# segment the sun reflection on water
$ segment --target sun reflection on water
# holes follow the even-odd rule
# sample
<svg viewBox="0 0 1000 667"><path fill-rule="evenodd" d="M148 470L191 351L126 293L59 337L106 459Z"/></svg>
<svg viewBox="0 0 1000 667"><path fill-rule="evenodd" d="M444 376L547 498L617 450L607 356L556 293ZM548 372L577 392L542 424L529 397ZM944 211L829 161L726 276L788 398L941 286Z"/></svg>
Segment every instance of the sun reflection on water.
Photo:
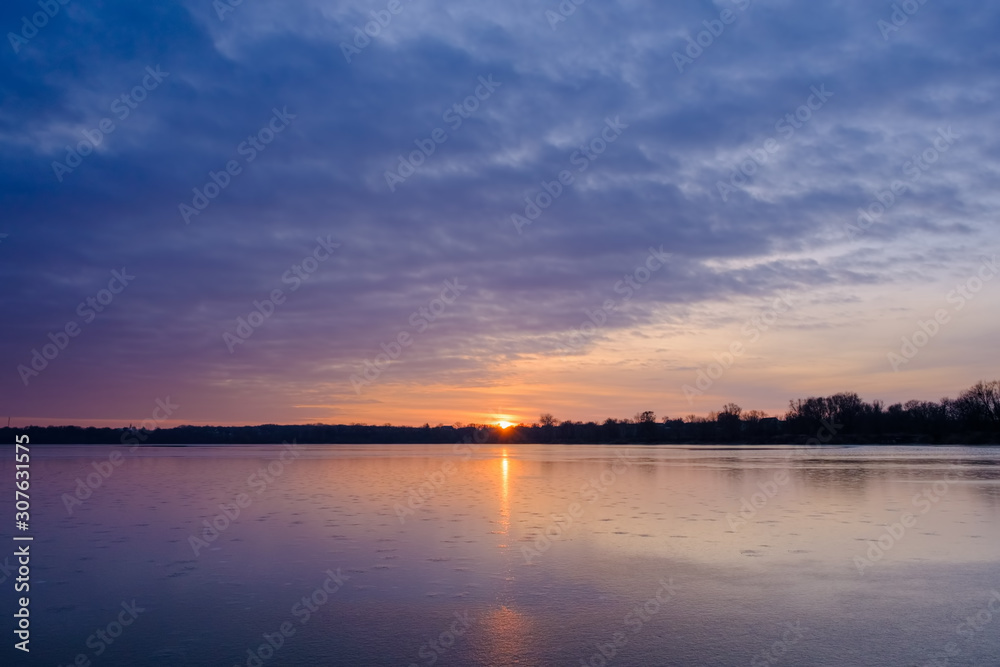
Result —
<svg viewBox="0 0 1000 667"><path fill-rule="evenodd" d="M507 457L507 451L505 448L502 453L501 466L501 499L498 524L500 528L498 532L504 536L503 543L498 545L499 548L508 548L507 542L509 537L510 522L509 481L509 471L510 463Z"/></svg>
<svg viewBox="0 0 1000 667"><path fill-rule="evenodd" d="M529 617L505 605L502 605L485 613L481 620L484 640L481 646L483 664L498 665L509 665L521 663L525 656L525 638L530 636L533 624Z"/></svg>

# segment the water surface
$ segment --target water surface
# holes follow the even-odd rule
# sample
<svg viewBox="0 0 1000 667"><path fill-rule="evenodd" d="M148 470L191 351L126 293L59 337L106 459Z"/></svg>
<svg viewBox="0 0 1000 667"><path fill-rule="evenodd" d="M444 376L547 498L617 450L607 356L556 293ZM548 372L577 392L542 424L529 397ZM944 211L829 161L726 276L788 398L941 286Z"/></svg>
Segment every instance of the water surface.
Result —
<svg viewBox="0 0 1000 667"><path fill-rule="evenodd" d="M647 447L555 446L242 446L238 447L33 447L32 652L28 665L70 665L81 653L94 665L634 665L927 665L997 665L1000 656L1000 449L948 447ZM77 485L118 450L124 459L87 499L70 503ZM115 621L134 600L135 619L107 644L95 632L116 632ZM2 476L13 479L12 457L4 457Z"/></svg>

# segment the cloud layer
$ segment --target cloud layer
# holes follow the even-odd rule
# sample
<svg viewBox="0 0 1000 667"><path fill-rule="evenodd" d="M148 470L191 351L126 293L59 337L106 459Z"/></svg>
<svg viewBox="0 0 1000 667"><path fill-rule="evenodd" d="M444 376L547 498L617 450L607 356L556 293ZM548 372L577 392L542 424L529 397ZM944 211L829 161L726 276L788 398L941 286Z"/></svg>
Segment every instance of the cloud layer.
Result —
<svg viewBox="0 0 1000 667"><path fill-rule="evenodd" d="M663 413L703 412L729 400L773 410L797 394L857 388L882 398L938 397L979 380L995 330L998 281L989 282L903 370L894 373L885 359L925 319L996 250L998 47L1000 6L929 1L909 15L879 3L705 2L526 3L308 2L287 6L201 1L181 4L66 4L28 39L37 4L21 2L2 10L0 25L19 37L2 49L0 130L3 216L0 261L4 307L0 392L11 416L28 419L142 419L165 394L184 406L177 418L191 422L480 421L502 413L530 421L545 409L565 418L597 418L651 408ZM688 401L682 389L736 340L748 350L696 400ZM224 336L277 290L284 298L243 343L227 347ZM88 321L78 308L124 269L136 278ZM783 294L797 304L751 342L742 327ZM24 368L72 320L81 329L36 376ZM411 339L388 365L377 359L403 332ZM639 270L660 247L671 257L653 272ZM321 240L340 245L324 260L309 261ZM463 290L440 300L447 280L458 280ZM872 212L871 222L858 226L859 208Z"/></svg>

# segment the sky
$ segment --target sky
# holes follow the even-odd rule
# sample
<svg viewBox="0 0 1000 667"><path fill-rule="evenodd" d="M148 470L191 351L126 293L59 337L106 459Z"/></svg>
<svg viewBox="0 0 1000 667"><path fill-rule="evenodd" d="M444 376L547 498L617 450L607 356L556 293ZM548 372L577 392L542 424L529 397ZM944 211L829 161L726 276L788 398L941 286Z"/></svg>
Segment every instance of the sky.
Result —
<svg viewBox="0 0 1000 667"><path fill-rule="evenodd" d="M987 2L789 2L777 0L546 2L363 1L98 3L18 0L0 8L0 258L0 411L16 424L119 425L153 418L160 424L526 422L546 411L561 420L599 420L653 410L660 418L709 413L729 402L781 416L790 399L854 390L870 401L936 400L997 376L998 248L1000 77L1000 4Z"/></svg>

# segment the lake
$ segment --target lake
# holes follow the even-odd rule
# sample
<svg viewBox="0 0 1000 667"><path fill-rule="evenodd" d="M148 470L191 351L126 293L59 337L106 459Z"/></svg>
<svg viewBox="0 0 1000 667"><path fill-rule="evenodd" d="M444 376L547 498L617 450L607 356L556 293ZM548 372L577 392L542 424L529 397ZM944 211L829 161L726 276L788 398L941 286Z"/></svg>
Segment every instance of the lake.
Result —
<svg viewBox="0 0 1000 667"><path fill-rule="evenodd" d="M983 447L794 447L461 445L424 445L161 447L32 446L31 659L10 650L17 665L397 665L735 666L740 665L1000 665L1000 449ZM14 479L12 455L1 464L3 479Z"/></svg>

